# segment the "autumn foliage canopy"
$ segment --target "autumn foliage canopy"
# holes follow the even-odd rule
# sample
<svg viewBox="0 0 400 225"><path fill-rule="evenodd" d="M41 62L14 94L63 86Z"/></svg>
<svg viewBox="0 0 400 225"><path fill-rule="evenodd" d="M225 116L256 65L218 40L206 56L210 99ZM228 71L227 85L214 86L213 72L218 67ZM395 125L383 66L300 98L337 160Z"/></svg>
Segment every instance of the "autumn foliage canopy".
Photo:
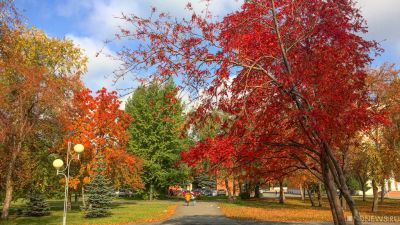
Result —
<svg viewBox="0 0 400 225"><path fill-rule="evenodd" d="M129 124L132 119L129 115L119 108L121 102L118 98L116 92L108 92L104 87L96 92L97 96L93 97L90 90L85 89L76 94L73 101L74 109L70 112L71 120L67 123L67 128L70 135L66 137L66 142L70 141L73 143L82 143L85 147L79 174L72 182L72 186L77 185L81 182L88 183L91 175L93 175L97 155L102 155L105 166L105 172L111 180L114 186L119 187L125 185L136 188L142 187L140 177L142 161L138 158L126 151L128 136L126 130Z"/></svg>
<svg viewBox="0 0 400 225"><path fill-rule="evenodd" d="M184 87L201 100L195 117L206 117L211 111L218 110L231 116L229 123L230 129L211 140L207 140L208 144L196 147L191 151L198 151L200 147L210 150L203 153L207 160L223 165L230 166L243 159L254 159L264 155L270 163L278 165L281 160L271 160L274 156L294 159L283 164L308 169L323 181L327 189L331 191L331 202L335 204L336 186L342 191L353 213L356 223L359 224L358 212L350 195L341 169L335 155L341 143L356 132L367 128L383 118L380 113L371 111L365 82L367 69L371 61L371 52L380 52L376 42L365 40L360 34L367 32L365 21L352 0L300 0L296 1L250 0L244 2L241 9L222 18L213 17L207 9L197 14L189 3L186 8L193 13L191 18L173 19L164 13L159 13L154 9L151 18L143 18L133 15L123 17L135 30L122 29L118 37L137 41L134 48L124 48L119 54L126 67L116 78L126 75L126 71L154 68L155 73L151 77L164 80L172 76L178 76ZM344 225L344 219L339 205L332 205L334 213L334 221Z"/></svg>

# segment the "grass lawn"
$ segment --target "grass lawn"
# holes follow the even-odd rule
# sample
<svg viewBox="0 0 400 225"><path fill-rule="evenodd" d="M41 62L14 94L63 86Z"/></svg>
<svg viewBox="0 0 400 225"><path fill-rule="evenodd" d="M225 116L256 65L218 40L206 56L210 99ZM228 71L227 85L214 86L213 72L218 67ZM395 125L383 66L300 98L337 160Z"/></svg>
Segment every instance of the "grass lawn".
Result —
<svg viewBox="0 0 400 225"><path fill-rule="evenodd" d="M327 200L323 201L323 207L311 207L308 199L304 202L298 198L287 198L285 204L279 204L277 199L245 200L239 201L235 203L220 203L220 207L226 216L239 219L270 221L293 222L314 222L333 221ZM356 197L355 200L362 217L363 216L368 216L372 215L377 216L400 216L400 200L386 199L383 204L379 204L379 212L374 214L369 211L371 211L372 199L368 199L364 203L360 198ZM351 212L347 210L344 216L350 216Z"/></svg>
<svg viewBox="0 0 400 225"><path fill-rule="evenodd" d="M70 224L80 225L85 224L111 224L115 225L118 224L137 223L158 221L166 219L173 214L178 204L174 204L166 202L154 202L148 203L140 201L125 200L127 201L116 201L112 208L112 216L109 217L88 219L83 217L83 213L79 210L77 205L73 205L74 209L67 214L67 223ZM38 217L29 217L12 215L8 221L0 221L0 225L40 225L44 224L49 225L58 225L62 223L63 210L62 209L63 201L49 201L52 211L50 216Z"/></svg>

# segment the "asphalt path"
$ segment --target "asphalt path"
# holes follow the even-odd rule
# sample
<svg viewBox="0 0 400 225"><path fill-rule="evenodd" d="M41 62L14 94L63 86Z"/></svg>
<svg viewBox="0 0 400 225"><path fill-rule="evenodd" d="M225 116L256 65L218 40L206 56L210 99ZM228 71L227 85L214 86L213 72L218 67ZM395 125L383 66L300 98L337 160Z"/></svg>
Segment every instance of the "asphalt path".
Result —
<svg viewBox="0 0 400 225"><path fill-rule="evenodd" d="M168 219L168 220L160 222L142 224L145 225L300 225L305 223L297 223L275 222L248 221L242 220L237 220L225 217L221 210L216 202L198 202L194 205L191 203L188 207L184 202L180 202L173 216ZM334 223L307 223L307 225L330 225Z"/></svg>

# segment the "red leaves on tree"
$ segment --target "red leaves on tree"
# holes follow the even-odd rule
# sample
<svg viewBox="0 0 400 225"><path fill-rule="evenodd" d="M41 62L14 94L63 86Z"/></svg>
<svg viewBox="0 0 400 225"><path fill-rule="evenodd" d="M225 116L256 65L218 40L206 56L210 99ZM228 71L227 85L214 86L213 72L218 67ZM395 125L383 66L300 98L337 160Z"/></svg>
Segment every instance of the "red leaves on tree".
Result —
<svg viewBox="0 0 400 225"><path fill-rule="evenodd" d="M211 22L209 12L205 12L204 16L194 13L192 18L172 21L169 17L162 16L145 19L138 17L124 16L126 21L135 25L138 29L130 34L130 38L149 41L149 45L141 45L133 50L126 48L120 52L121 57L127 64L127 68L146 69L153 67L158 70L152 77L167 79L173 75L179 75L184 86L198 94L202 87L200 112L206 112L211 109L218 108L235 116L235 122L231 133L227 135L253 136L252 142L287 143L291 141L320 151L322 145L319 141L327 142L333 147L350 134L366 127L374 122L365 88L365 70L371 60L369 54L371 50L377 49L376 43L364 40L359 34L366 31L364 22L358 9L354 8L351 1L322 1L312 0L290 1L276 1L254 0L245 2L240 10L224 17L222 21Z"/></svg>
<svg viewBox="0 0 400 225"><path fill-rule="evenodd" d="M232 117L230 130L222 135L198 144L187 154L191 164L202 157L212 162L216 162L220 159L226 159L226 168L242 159L252 162L251 158L281 158L281 164L275 160L259 161L258 167L273 165L292 164L290 158L297 160L300 168L306 168L319 174L323 166L328 167L324 176L326 185L331 184L328 177L329 172L337 176L338 187L347 198L350 208L354 207L340 168L334 153L342 143L359 131L377 123L378 116L371 110L365 82L367 68L372 60L370 56L371 51L379 51L376 42L364 40L359 34L367 31L364 20L352 0L295 0L251 0L244 2L241 9L226 16L221 20L213 18L207 11L202 15L194 13L191 19L174 20L164 17L145 19L137 17L125 17L126 21L139 28L128 38L146 42L139 47L121 51L121 59L126 62L126 69L135 69L140 70L154 68L156 72L152 77L167 79L175 75L179 77L185 87L199 97L200 105L195 115L199 118L205 118L211 110L220 110ZM344 224L344 215L338 209L338 217ZM336 191L330 186L332 195L336 195ZM354 213L355 220L359 220L358 214Z"/></svg>

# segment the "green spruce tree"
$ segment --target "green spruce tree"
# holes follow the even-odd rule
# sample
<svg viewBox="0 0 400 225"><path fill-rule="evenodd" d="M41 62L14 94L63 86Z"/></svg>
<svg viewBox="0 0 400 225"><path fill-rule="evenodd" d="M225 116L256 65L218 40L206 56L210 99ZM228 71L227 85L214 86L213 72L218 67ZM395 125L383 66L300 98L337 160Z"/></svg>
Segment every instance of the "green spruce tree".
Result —
<svg viewBox="0 0 400 225"><path fill-rule="evenodd" d="M50 208L48 204L45 200L44 196L40 193L36 191L34 191L30 194L29 198L29 202L26 204L26 208L25 213L27 216L33 216L38 217L43 216L50 215Z"/></svg>
<svg viewBox="0 0 400 225"><path fill-rule="evenodd" d="M87 185L86 189L88 194L87 207L85 214L85 217L90 218L101 217L105 217L111 215L110 208L113 196L113 189L109 180L104 174L105 166L104 168L103 158L100 154L95 158L97 159L95 171L95 175L91 179L90 183Z"/></svg>

